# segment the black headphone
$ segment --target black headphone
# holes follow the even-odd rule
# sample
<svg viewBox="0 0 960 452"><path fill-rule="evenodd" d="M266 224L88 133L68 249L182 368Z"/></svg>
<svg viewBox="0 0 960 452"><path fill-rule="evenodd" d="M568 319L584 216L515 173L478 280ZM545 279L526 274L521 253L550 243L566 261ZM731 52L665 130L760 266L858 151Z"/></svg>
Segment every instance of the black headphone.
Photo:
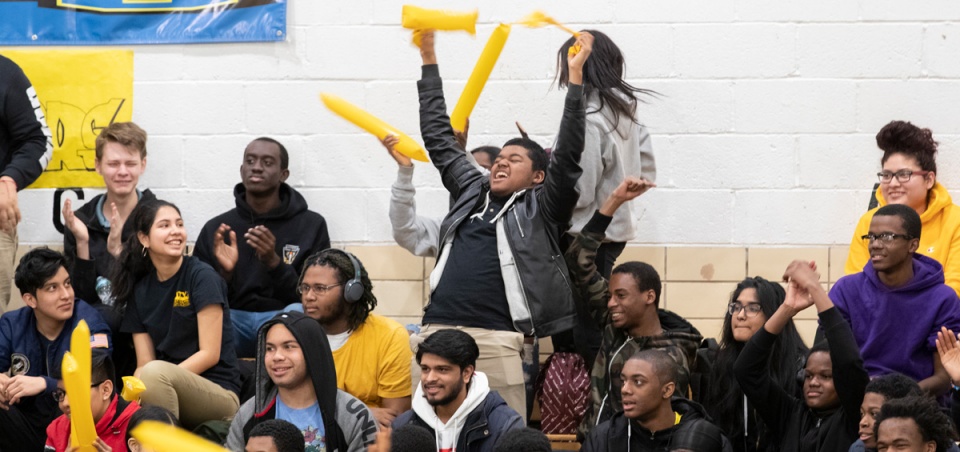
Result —
<svg viewBox="0 0 960 452"><path fill-rule="evenodd" d="M344 299L349 303L354 303L362 299L365 294L365 289L362 283L361 276L361 265L354 255L344 250L334 248L330 248L323 252L335 252L344 255L349 259L355 270L355 274L353 278L344 283L343 294Z"/></svg>

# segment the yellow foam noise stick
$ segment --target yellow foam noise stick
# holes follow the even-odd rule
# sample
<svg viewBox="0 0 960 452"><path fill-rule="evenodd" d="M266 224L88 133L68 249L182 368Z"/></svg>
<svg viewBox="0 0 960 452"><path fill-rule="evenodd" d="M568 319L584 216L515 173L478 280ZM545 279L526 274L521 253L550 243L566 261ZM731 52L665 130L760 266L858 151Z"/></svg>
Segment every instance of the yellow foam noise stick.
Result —
<svg viewBox="0 0 960 452"><path fill-rule="evenodd" d="M326 107L343 118L372 134L382 141L388 135L395 135L400 140L395 149L400 153L413 159L425 162L429 161L425 149L417 142L407 135L367 112L337 96L322 92L319 96Z"/></svg>
<svg viewBox="0 0 960 452"><path fill-rule="evenodd" d="M146 447L157 452L228 452L225 448L177 427L156 421L143 421L129 433Z"/></svg>
<svg viewBox="0 0 960 452"><path fill-rule="evenodd" d="M428 29L447 31L466 31L472 35L476 34L475 26L477 21L478 13L477 9L471 12L458 12L423 8L411 5L403 5L402 10L402 27L413 30Z"/></svg>
<svg viewBox="0 0 960 452"><path fill-rule="evenodd" d="M517 24L526 26L532 28L542 27L548 25L553 25L558 27L576 37L580 36L578 31L572 30L553 18L538 10L533 12L520 20Z"/></svg>
<svg viewBox="0 0 960 452"><path fill-rule="evenodd" d="M472 72L450 117L452 127L459 131L463 131L466 124L466 119L470 116L485 85L500 55L511 30L511 26L507 24L500 24L493 32L487 42Z"/></svg>
<svg viewBox="0 0 960 452"><path fill-rule="evenodd" d="M537 28L552 25L557 27L569 33L575 37L579 37L579 32L569 28L553 18L547 15L541 11L537 10L526 16L515 24L526 26L532 28ZM573 45L568 50L568 55L575 55L579 53L580 47L579 45Z"/></svg>
<svg viewBox="0 0 960 452"><path fill-rule="evenodd" d="M146 390L144 383L139 378L132 376L122 376L123 388L121 393L121 397L128 402L138 401L141 393Z"/></svg>
<svg viewBox="0 0 960 452"><path fill-rule="evenodd" d="M91 362L90 333L86 322L81 320L72 333L70 350L64 354L61 370L65 388L70 401L71 411L72 438L71 442L82 452L95 451L93 444L97 437L91 409Z"/></svg>

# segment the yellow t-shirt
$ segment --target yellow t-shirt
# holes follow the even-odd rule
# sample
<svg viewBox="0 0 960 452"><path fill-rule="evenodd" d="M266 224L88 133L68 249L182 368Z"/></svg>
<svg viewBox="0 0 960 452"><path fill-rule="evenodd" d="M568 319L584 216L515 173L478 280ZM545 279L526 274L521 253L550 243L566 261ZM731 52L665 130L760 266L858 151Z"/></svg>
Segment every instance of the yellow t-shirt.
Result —
<svg viewBox="0 0 960 452"><path fill-rule="evenodd" d="M943 266L945 283L960 294L960 208L952 202L952 198L946 188L937 181L929 193L928 206L924 213L920 215L922 226L920 244L917 252L937 260ZM860 236L867 234L874 214L879 207L866 212L861 218L853 235L844 273L849 274L861 272L869 259L869 250L866 242ZM887 204L878 187L876 195L881 207Z"/></svg>
<svg viewBox="0 0 960 452"><path fill-rule="evenodd" d="M380 408L382 398L397 398L411 396L412 389L411 378L411 366L412 354L409 344L409 336L405 328L396 321L370 313L366 321L356 330L352 332L344 345L333 353L336 370L338 388L356 397L371 408Z"/></svg>

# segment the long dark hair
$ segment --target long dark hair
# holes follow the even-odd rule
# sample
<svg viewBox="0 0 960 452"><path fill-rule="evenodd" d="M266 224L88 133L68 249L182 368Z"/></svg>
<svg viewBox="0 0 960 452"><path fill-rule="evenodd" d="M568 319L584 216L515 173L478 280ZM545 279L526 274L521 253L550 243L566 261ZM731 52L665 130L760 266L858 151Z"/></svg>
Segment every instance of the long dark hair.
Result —
<svg viewBox="0 0 960 452"><path fill-rule="evenodd" d="M614 129L618 128L621 115L638 124L635 111L641 95L654 96L660 95L656 91L634 87L624 80L625 62L621 49L605 34L596 30L583 30L595 36L591 55L584 64L583 73L584 96L589 96L595 91L598 95L600 103L598 109L587 113L594 113L602 110L607 104L614 112ZM575 44L576 38L571 37L559 48L557 56L557 83L560 88L566 88L569 84L569 74L567 64L568 49ZM614 91L619 91L619 95Z"/></svg>
<svg viewBox="0 0 960 452"><path fill-rule="evenodd" d="M122 250L118 262L114 267L111 279L112 289L112 294L116 301L115 307L121 310L133 299L134 287L137 282L154 270L154 266L144 247L139 240L139 232L148 236L160 207L172 207L179 215L180 211L173 203L161 200L152 200L138 205L131 213L129 221L133 223L134 231L123 244Z"/></svg>
<svg viewBox="0 0 960 452"><path fill-rule="evenodd" d="M724 317L720 345L711 374L710 392L704 402L711 416L733 441L744 436L745 429L743 415L743 393L733 375L734 363L746 344L734 339L730 313L726 312ZM807 348L791 319L777 339L771 351L769 373L774 382L791 395L796 393L798 371L802 368L803 361L807 353ZM785 291L781 285L759 277L749 277L740 282L731 296L730 302L734 303L744 290L751 288L756 290L758 301L766 318L771 318L785 299Z"/></svg>

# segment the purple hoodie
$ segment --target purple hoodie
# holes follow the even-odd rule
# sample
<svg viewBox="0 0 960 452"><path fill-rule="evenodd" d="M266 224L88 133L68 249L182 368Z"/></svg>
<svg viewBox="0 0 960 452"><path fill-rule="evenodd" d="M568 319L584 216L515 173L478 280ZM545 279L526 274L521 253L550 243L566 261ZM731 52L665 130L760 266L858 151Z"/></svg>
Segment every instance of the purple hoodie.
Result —
<svg viewBox="0 0 960 452"><path fill-rule="evenodd" d="M905 285L892 289L881 282L869 260L862 272L843 277L835 283L829 295L839 311L851 326L867 371L873 377L897 371L918 381L931 376L933 372L933 355L936 351L935 341L941 326L946 326L956 332L960 332L960 300L954 290L944 284L944 274L941 264L931 258L918 254L913 254L914 277Z"/></svg>

